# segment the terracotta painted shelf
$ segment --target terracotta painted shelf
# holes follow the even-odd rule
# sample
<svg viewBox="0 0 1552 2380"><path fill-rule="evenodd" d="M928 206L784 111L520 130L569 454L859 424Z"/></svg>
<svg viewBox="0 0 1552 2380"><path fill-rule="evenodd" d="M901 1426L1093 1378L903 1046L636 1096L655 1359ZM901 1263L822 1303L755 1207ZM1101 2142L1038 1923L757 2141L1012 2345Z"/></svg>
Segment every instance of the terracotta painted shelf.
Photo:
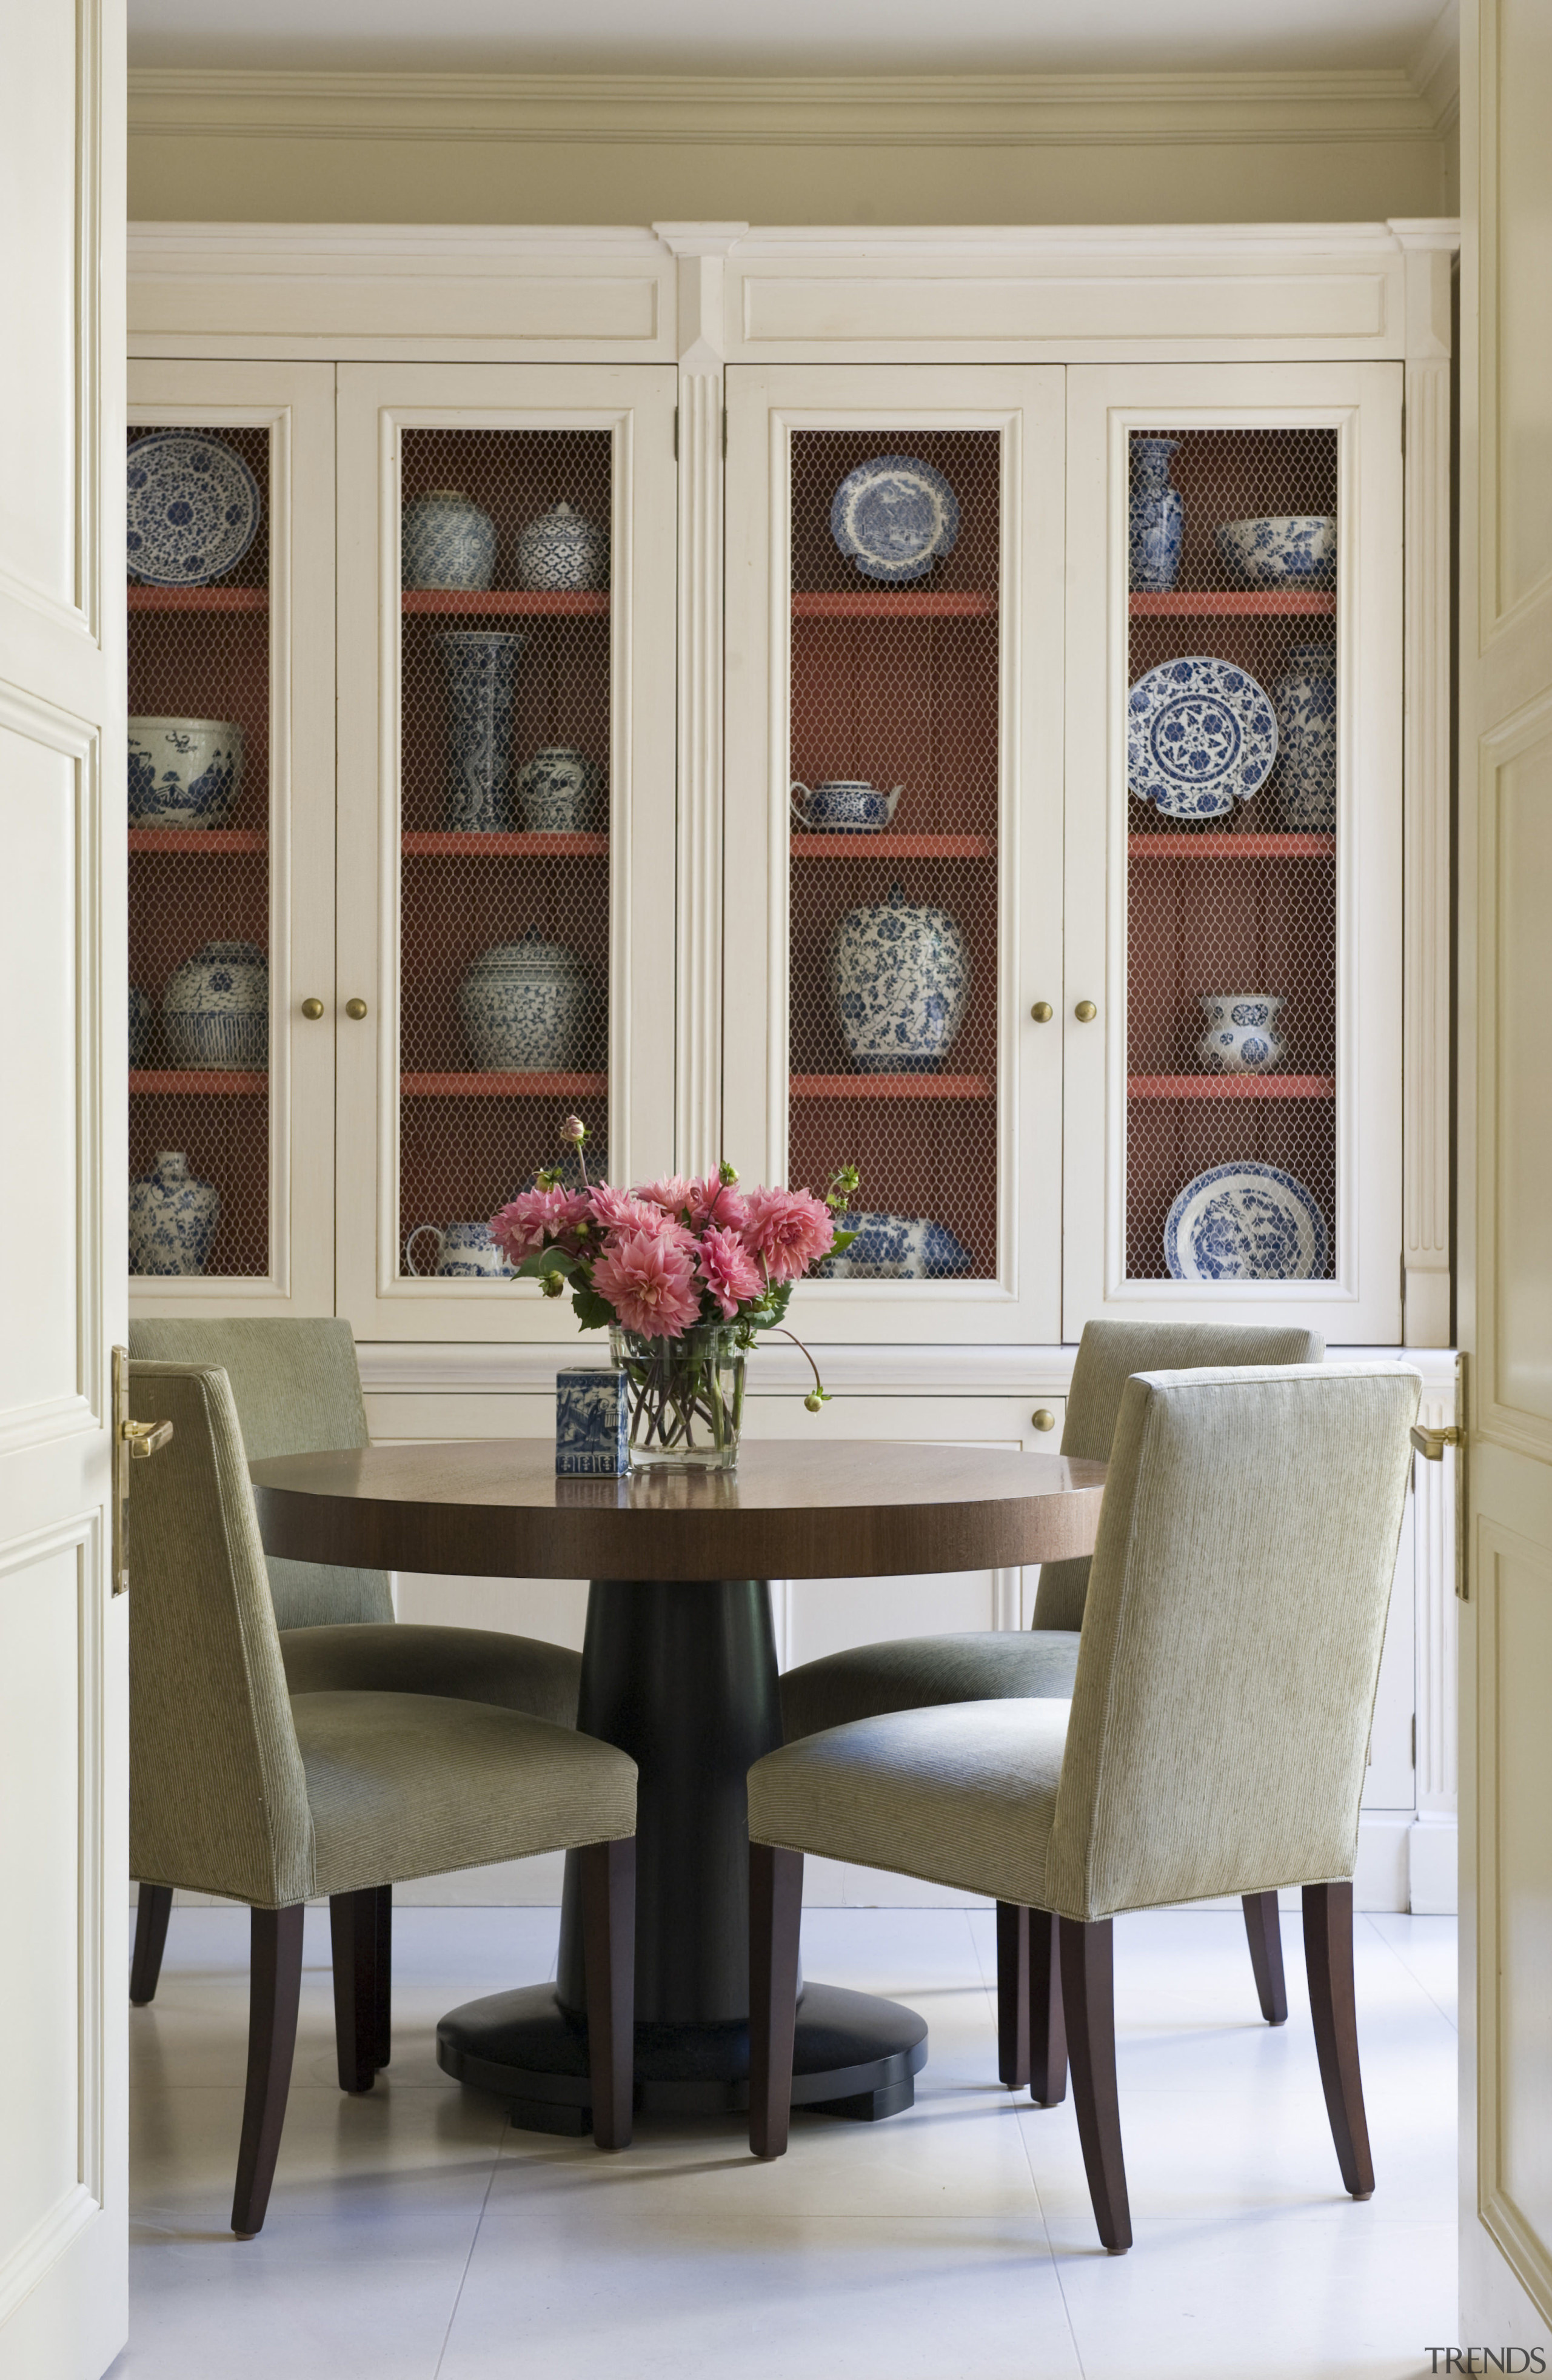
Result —
<svg viewBox="0 0 1552 2380"><path fill-rule="evenodd" d="M131 1094L164 1094L260 1096L267 1095L268 1076L264 1072L200 1070L130 1070L127 1083Z"/></svg>
<svg viewBox="0 0 1552 2380"><path fill-rule="evenodd" d="M1129 1076L1128 1090L1130 1098L1176 1100L1197 1099L1329 1099L1335 1098L1335 1076L1321 1075L1164 1075Z"/></svg>
<svg viewBox="0 0 1552 2380"><path fill-rule="evenodd" d="M605 1073L559 1072L415 1072L401 1075L400 1089L405 1096L516 1098L605 1096L609 1081Z"/></svg>
<svg viewBox="0 0 1552 2380"><path fill-rule="evenodd" d="M162 587L129 584L126 593L129 612L261 613L268 610L270 600L268 587Z"/></svg>
<svg viewBox="0 0 1552 2380"><path fill-rule="evenodd" d="M991 1078L976 1075L802 1075L790 1076L790 1088L793 1098L887 1099L943 1099L964 1100L988 1099L995 1093Z"/></svg>
<svg viewBox="0 0 1552 2380"><path fill-rule="evenodd" d="M791 838L791 851L794 857L820 857L855 860L867 857L967 859L993 857L997 849L993 837L975 834L918 834L884 832L880 833L794 833Z"/></svg>
<svg viewBox="0 0 1552 2380"><path fill-rule="evenodd" d="M406 832L402 837L402 849L409 856L473 857L530 856L539 857L582 856L608 856L610 837L604 833L576 832Z"/></svg>
<svg viewBox="0 0 1552 2380"><path fill-rule="evenodd" d="M875 591L794 591L791 601L794 618L927 618L988 617L996 615L999 601L995 593L972 590L936 592L906 590Z"/></svg>
<svg viewBox="0 0 1552 2380"><path fill-rule="evenodd" d="M192 853L209 855L266 852L268 845L267 834L261 830L132 828L127 831L127 846L130 852Z"/></svg>
<svg viewBox="0 0 1552 2380"><path fill-rule="evenodd" d="M1162 832L1131 834L1127 840L1130 858L1206 862L1223 859L1314 859L1333 857L1337 846L1334 833L1261 833L1180 834Z"/></svg>
<svg viewBox="0 0 1552 2380"><path fill-rule="evenodd" d="M1229 590L1176 590L1130 593L1129 609L1133 617L1334 615L1338 602L1334 590L1252 589Z"/></svg>
<svg viewBox="0 0 1552 2380"><path fill-rule="evenodd" d="M523 616L607 615L612 605L609 590L432 589L403 589L400 601L406 614L503 614Z"/></svg>

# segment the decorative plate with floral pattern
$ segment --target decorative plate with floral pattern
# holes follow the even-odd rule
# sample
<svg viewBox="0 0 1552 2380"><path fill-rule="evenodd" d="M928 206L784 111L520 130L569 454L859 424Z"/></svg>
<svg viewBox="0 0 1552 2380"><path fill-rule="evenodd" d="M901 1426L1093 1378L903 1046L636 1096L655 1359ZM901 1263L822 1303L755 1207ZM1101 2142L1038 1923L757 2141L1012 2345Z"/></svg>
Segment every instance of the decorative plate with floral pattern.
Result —
<svg viewBox="0 0 1552 2380"><path fill-rule="evenodd" d="M831 504L831 527L836 544L862 574L881 581L905 581L924 576L939 556L952 551L959 529L959 506L952 486L942 473L918 457L884 454L857 466L838 486Z"/></svg>
<svg viewBox="0 0 1552 2380"><path fill-rule="evenodd" d="M165 431L135 442L127 450L127 566L133 577L152 585L202 586L232 569L245 555L259 528L262 500L255 477L240 455L218 439L188 431Z"/></svg>
<svg viewBox="0 0 1552 2380"><path fill-rule="evenodd" d="M1147 673L1131 688L1128 704L1128 781L1132 793L1169 816L1193 820L1222 816L1260 790L1277 758L1278 730L1272 701L1250 674L1214 656L1175 658Z"/></svg>
<svg viewBox="0 0 1552 2380"><path fill-rule="evenodd" d="M1185 1186L1172 1204L1165 1226L1165 1256L1171 1279L1194 1281L1295 1280L1325 1277L1328 1239L1325 1217L1312 1192L1293 1176L1269 1164L1247 1160L1209 1169Z"/></svg>

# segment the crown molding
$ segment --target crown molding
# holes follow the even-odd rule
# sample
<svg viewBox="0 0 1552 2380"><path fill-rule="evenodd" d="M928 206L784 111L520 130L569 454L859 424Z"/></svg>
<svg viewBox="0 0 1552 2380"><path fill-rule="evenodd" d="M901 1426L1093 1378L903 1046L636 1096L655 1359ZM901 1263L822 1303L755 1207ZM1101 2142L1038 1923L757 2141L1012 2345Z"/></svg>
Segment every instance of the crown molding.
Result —
<svg viewBox="0 0 1552 2380"><path fill-rule="evenodd" d="M1461 34L1459 0L1447 0L1409 69L1410 80L1427 106L1440 133L1448 133L1458 122L1460 101L1460 58Z"/></svg>
<svg viewBox="0 0 1552 2380"><path fill-rule="evenodd" d="M779 78L357 73L139 68L128 75L130 135L160 139L345 140L709 146L1016 148L1416 141L1438 137L1439 124L1413 73L1404 69L1213 73L863 78ZM1449 43L1437 26L1419 59L1436 80L1446 72Z"/></svg>

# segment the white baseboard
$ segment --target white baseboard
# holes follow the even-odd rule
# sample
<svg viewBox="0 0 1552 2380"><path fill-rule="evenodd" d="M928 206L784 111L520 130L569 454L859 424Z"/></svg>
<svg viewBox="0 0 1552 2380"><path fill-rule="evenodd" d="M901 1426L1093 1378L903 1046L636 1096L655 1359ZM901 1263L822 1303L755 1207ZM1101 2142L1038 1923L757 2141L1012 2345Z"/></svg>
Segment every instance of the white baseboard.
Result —
<svg viewBox="0 0 1552 2380"><path fill-rule="evenodd" d="M1458 1821L1454 1813L1421 1813L1409 1831L1408 1847L1410 1885L1409 1906L1413 1913L1456 1914L1458 1908Z"/></svg>

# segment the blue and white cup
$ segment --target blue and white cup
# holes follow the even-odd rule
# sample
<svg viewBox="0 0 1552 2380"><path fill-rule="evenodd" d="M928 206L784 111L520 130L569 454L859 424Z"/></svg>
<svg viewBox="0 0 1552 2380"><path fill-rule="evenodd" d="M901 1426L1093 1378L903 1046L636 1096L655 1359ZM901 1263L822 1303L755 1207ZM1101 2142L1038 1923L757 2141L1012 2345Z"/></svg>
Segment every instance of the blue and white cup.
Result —
<svg viewBox="0 0 1552 2380"><path fill-rule="evenodd" d="M903 787L898 784L886 794L867 781L823 780L811 788L794 780L788 794L799 828L810 832L878 833L891 823Z"/></svg>
<svg viewBox="0 0 1552 2380"><path fill-rule="evenodd" d="M1285 997L1265 994L1200 995L1207 1027L1197 1046L1197 1053L1207 1071L1222 1075L1278 1073L1283 1070L1287 1052L1287 1042L1277 1023Z"/></svg>

